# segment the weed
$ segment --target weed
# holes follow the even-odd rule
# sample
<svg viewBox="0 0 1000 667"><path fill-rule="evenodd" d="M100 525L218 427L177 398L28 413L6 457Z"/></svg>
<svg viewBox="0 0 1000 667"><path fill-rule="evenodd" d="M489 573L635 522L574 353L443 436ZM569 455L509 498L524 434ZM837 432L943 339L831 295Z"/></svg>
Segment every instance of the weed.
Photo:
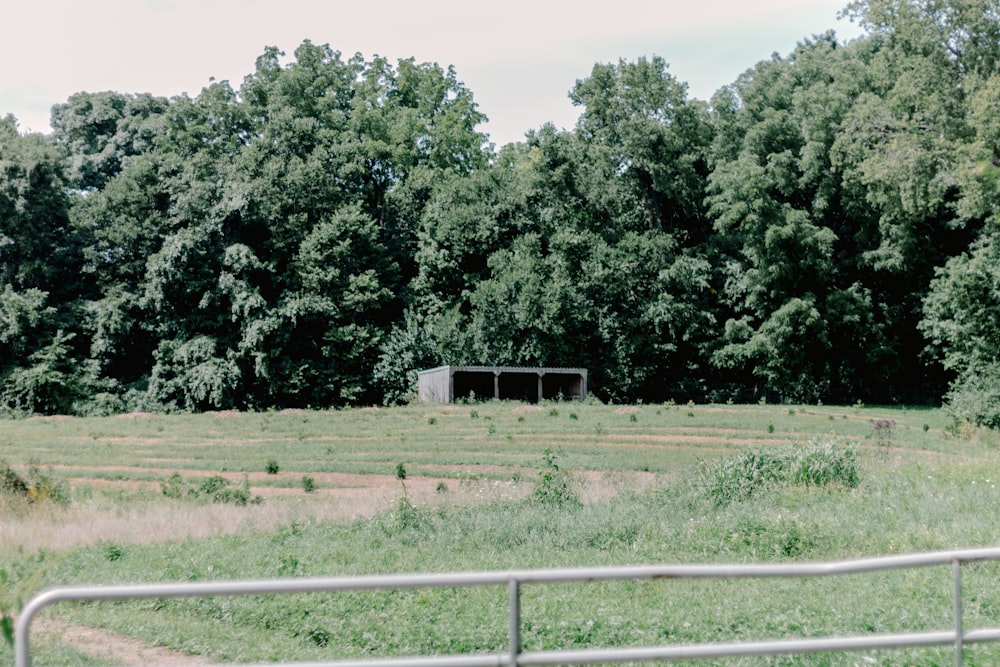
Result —
<svg viewBox="0 0 1000 667"><path fill-rule="evenodd" d="M392 526L398 530L409 530L418 529L424 524L426 519L423 512L416 506L404 495L397 501L396 510L391 516L392 520Z"/></svg>
<svg viewBox="0 0 1000 667"><path fill-rule="evenodd" d="M279 576L294 576L298 572L301 563L297 557L289 555L283 555L279 557L279 563L278 572Z"/></svg>
<svg viewBox="0 0 1000 667"><path fill-rule="evenodd" d="M266 473L270 475L275 475L280 471L280 467L276 459L271 458L266 462L265 469Z"/></svg>
<svg viewBox="0 0 1000 667"><path fill-rule="evenodd" d="M437 418L432 416L428 418L427 423L430 425L435 425L437 422Z"/></svg>
<svg viewBox="0 0 1000 667"><path fill-rule="evenodd" d="M897 424L894 420L881 418L872 419L872 433L879 450L886 455L893 442L893 430Z"/></svg>
<svg viewBox="0 0 1000 667"><path fill-rule="evenodd" d="M405 484L405 480L407 476L407 472L403 463L399 462L396 466L395 471L395 476L400 482L402 489L404 499L408 498L407 497L407 492Z"/></svg>
<svg viewBox="0 0 1000 667"><path fill-rule="evenodd" d="M447 493L448 489L447 483L443 481L439 481L435 489L436 493Z"/></svg>
<svg viewBox="0 0 1000 667"><path fill-rule="evenodd" d="M319 628L308 631L307 638L316 646L322 648L327 646L330 642L332 638L332 634L327 630Z"/></svg>
<svg viewBox="0 0 1000 667"><path fill-rule="evenodd" d="M316 484L314 478L310 476L306 475L301 478L301 487L305 493L313 493L316 489Z"/></svg>
<svg viewBox="0 0 1000 667"><path fill-rule="evenodd" d="M479 418L479 414L477 410L474 409L470 411L470 418L475 419Z"/></svg>
<svg viewBox="0 0 1000 667"><path fill-rule="evenodd" d="M637 415L633 413L629 416L630 423L631 422L637 422L638 420Z"/></svg>
<svg viewBox="0 0 1000 667"><path fill-rule="evenodd" d="M557 462L557 456L552 450L547 448L544 453L544 467L539 473L539 479L533 491L532 498L537 503L562 507L570 506L577 507L582 505L579 495L572 489L570 476L566 471L562 470Z"/></svg>
<svg viewBox="0 0 1000 667"><path fill-rule="evenodd" d="M105 559L111 562L114 562L120 560L124 557L125 552L122 546L112 542L108 542L103 545L103 550Z"/></svg>
<svg viewBox="0 0 1000 667"><path fill-rule="evenodd" d="M768 423L767 430L768 433L774 433L775 429L775 427L773 423Z"/></svg>
<svg viewBox="0 0 1000 667"><path fill-rule="evenodd" d="M556 417L560 414L559 413L558 409L553 407L549 410L548 415L548 416L552 417Z"/></svg>
<svg viewBox="0 0 1000 667"><path fill-rule="evenodd" d="M161 483L161 493L168 498L177 499L181 498L184 492L184 483L180 474L175 472L165 481Z"/></svg>
<svg viewBox="0 0 1000 667"><path fill-rule="evenodd" d="M579 419L578 415L574 412L571 412L569 415L569 419L573 420L577 420Z"/></svg>

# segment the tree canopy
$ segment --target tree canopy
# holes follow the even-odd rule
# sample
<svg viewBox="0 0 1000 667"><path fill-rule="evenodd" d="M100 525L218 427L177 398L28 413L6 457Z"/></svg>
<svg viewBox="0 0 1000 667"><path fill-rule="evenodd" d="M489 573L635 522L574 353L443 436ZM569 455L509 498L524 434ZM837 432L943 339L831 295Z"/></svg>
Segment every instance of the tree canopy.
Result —
<svg viewBox="0 0 1000 667"><path fill-rule="evenodd" d="M598 64L568 92L580 112L575 128L535 127L520 141L495 149L479 127L486 118L454 68L407 60L366 59L304 41L290 58L268 47L239 87L213 81L194 97L81 91L53 108L51 135L19 134L13 117L0 120L0 409L23 412L92 414L131 410L193 410L339 406L408 400L418 368L442 363L587 366L595 394L607 400L949 402L961 418L1000 426L1000 393L987 391L1000 378L997 225L1000 201L1000 7L995 0L856 0L843 10L867 32L849 43L830 33L805 38L791 53L756 63L709 101L693 100L659 55Z"/></svg>

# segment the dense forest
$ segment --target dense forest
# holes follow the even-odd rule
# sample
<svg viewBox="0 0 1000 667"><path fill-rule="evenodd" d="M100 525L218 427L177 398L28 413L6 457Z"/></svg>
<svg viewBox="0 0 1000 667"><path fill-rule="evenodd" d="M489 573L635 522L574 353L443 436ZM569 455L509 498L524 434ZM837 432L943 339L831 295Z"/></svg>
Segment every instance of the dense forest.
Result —
<svg viewBox="0 0 1000 667"><path fill-rule="evenodd" d="M843 10L866 31L848 44L829 33L803 40L792 53L755 64L709 101L693 100L659 56L597 65L568 92L581 113L572 131L543 125L515 143L496 148L478 128L485 118L452 67L352 56L306 41L290 57L268 48L239 86L213 81L195 97L84 91L53 107L50 134L20 134L14 116L0 120L0 408L10 414L319 407L400 402L410 398L417 369L449 363L588 367L594 394L611 401L948 402L958 418L1000 427L1000 3L996 0L857 0Z"/></svg>

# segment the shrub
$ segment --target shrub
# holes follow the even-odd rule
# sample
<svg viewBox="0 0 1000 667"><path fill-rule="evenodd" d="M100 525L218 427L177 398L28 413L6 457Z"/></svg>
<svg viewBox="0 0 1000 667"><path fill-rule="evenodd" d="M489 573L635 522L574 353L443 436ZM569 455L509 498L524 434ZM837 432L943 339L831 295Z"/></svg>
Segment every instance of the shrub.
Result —
<svg viewBox="0 0 1000 667"><path fill-rule="evenodd" d="M56 481L47 475L41 474L38 469L33 467L29 472L29 497L34 501L52 501L61 505L65 505L69 503L70 499L68 485L63 481Z"/></svg>
<svg viewBox="0 0 1000 667"><path fill-rule="evenodd" d="M316 490L316 486L314 478L310 476L303 476L301 480L301 484L302 488L305 493L312 493Z"/></svg>
<svg viewBox="0 0 1000 667"><path fill-rule="evenodd" d="M29 491L28 486L24 479L8 466L5 466L3 471L0 475L0 492L11 495L27 497Z"/></svg>
<svg viewBox="0 0 1000 667"><path fill-rule="evenodd" d="M251 495L248 480L245 476L239 488L230 486L230 482L220 475L215 475L204 479L196 486L188 489L187 493L189 497L201 499L206 498L215 503L228 503L243 506L249 503L258 504L263 501L262 497ZM175 473L166 484L162 485L163 493L169 497L180 497L183 483L179 475Z"/></svg>
<svg viewBox="0 0 1000 667"><path fill-rule="evenodd" d="M966 421L976 425L994 429L1000 429L1000 364L990 364L981 368L971 369L954 381L947 396L947 408L956 421Z"/></svg>
<svg viewBox="0 0 1000 667"><path fill-rule="evenodd" d="M279 464L276 460L272 458L267 461L265 466L265 470L267 474L271 475L275 475L279 472L280 468Z"/></svg>
<svg viewBox="0 0 1000 667"><path fill-rule="evenodd" d="M27 480L9 467L5 466L0 475L0 494L27 499L30 502L53 501L59 504L67 504L69 500L69 490L67 484L62 481L54 481L51 477L41 474L37 468L31 467Z"/></svg>

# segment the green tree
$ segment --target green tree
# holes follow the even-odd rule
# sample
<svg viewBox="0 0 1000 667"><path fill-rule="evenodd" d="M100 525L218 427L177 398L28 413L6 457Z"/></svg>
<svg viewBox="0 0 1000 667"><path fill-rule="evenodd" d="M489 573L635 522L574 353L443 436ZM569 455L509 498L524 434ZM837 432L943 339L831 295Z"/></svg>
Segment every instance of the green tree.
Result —
<svg viewBox="0 0 1000 667"><path fill-rule="evenodd" d="M86 191L99 190L125 167L129 159L150 152L159 133L169 103L167 99L146 94L128 95L109 91L98 93L83 92L72 95L66 103L55 105L52 110L51 119L54 141L66 150L69 156L69 180L73 187Z"/></svg>
<svg viewBox="0 0 1000 667"><path fill-rule="evenodd" d="M954 414L961 419L993 428L1000 428L1000 394L997 389L1000 376L1000 236L995 230L977 242L970 252L953 258L937 271L923 306L924 317L920 324L932 354L941 359L944 367L954 375L947 398Z"/></svg>
<svg viewBox="0 0 1000 667"><path fill-rule="evenodd" d="M707 121L707 109L702 103L687 99L687 87L669 74L664 59L656 56L634 61L595 65L589 77L577 81L569 97L582 111L576 126L576 135L585 147L586 157L577 167L594 211L607 219L599 221L611 226L611 233L655 229L675 233L682 242L702 242L708 229L703 209L704 181L707 171L705 151L711 139L711 126Z"/></svg>
<svg viewBox="0 0 1000 667"><path fill-rule="evenodd" d="M790 56L760 63L713 100L717 127L710 200L723 255L724 296L731 311L714 363L743 385L758 383L760 392L792 400L927 400L941 390L940 375L920 358L923 344L918 332L919 304L936 265L967 244L980 222L955 216L958 198L956 149L966 136L961 104L957 103L947 59L895 46L895 41L879 33L843 46L830 34L802 43Z"/></svg>
<svg viewBox="0 0 1000 667"><path fill-rule="evenodd" d="M79 256L80 239L70 224L62 153L46 138L36 134L20 136L13 118L0 119L0 309L4 322L0 330L0 405L24 412L67 412L81 388L81 378L86 375L76 337L79 326L80 299L90 291L90 283L81 275Z"/></svg>

